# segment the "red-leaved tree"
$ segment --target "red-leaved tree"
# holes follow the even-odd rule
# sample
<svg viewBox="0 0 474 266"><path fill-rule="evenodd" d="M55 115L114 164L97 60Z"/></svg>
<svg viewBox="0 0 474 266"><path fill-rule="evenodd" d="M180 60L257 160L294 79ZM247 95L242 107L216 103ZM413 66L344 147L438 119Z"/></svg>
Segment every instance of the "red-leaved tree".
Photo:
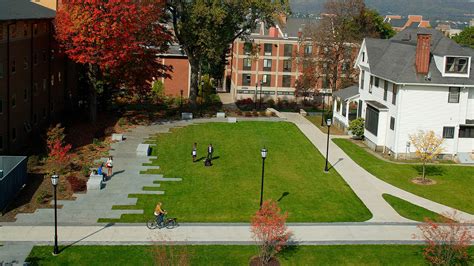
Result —
<svg viewBox="0 0 474 266"><path fill-rule="evenodd" d="M65 143L65 137L64 128L58 123L56 126L48 128L47 137L48 158L53 167L52 172L60 172L64 169L68 162L70 158L69 152L73 146Z"/></svg>
<svg viewBox="0 0 474 266"><path fill-rule="evenodd" d="M276 202L270 200L263 203L261 209L259 209L253 217L251 223L251 229L254 238L257 242L260 248L260 260L263 265L267 265L271 260L286 244L291 235L287 228L286 223L287 213L282 214L281 210Z"/></svg>
<svg viewBox="0 0 474 266"><path fill-rule="evenodd" d="M140 92L146 88L150 88L148 81L155 77L162 76L169 68L157 61L156 54L166 51L168 43L171 39L171 35L162 22L166 18L163 1L108 0L64 0L57 13L55 22L56 32L56 37L65 53L74 61L86 66L90 86L94 88L91 94L91 118L95 121L96 105L96 93L100 93L106 75L115 84L121 85Z"/></svg>
<svg viewBox="0 0 474 266"><path fill-rule="evenodd" d="M423 254L426 260L433 265L467 265L471 259L468 253L468 249L473 239L472 226L462 222L456 222L457 218L456 213L445 216L449 218L442 217L442 222L440 223L433 222L432 220L428 219L417 227L421 230L421 237L427 244Z"/></svg>

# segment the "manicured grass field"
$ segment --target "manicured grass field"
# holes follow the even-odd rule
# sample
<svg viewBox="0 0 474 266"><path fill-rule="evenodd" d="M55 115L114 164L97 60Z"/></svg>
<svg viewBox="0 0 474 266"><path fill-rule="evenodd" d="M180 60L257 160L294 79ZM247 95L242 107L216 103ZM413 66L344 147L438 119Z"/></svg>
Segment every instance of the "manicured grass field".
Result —
<svg viewBox="0 0 474 266"><path fill-rule="evenodd" d="M327 133L327 127L325 123L324 126L321 126L321 115L317 115L315 116L306 116L307 121L308 120L319 128L323 133ZM344 131L338 127L333 125L330 130L331 135L345 135Z"/></svg>
<svg viewBox="0 0 474 266"><path fill-rule="evenodd" d="M426 265L423 256L423 246L415 245L352 245L343 245L339 246L292 246L280 253L278 257L282 265ZM35 246L27 260L33 265L152 265L157 254L153 249L164 250L163 246L154 247L146 246L74 246L64 249L57 258L51 255L52 247L46 246ZM240 265L248 265L249 259L259 253L256 246L173 246L167 251L175 255L185 253L190 265L223 265L227 266ZM473 254L474 249L472 248L468 251Z"/></svg>
<svg viewBox="0 0 474 266"><path fill-rule="evenodd" d="M394 196L387 194L383 194L382 196L401 216L415 221L424 222L426 217L433 221L438 222L442 222L443 220L441 216L436 213L423 208L406 201Z"/></svg>
<svg viewBox="0 0 474 266"><path fill-rule="evenodd" d="M334 142L342 149L357 163L362 167L377 177L389 183L407 191L434 201L469 213L474 214L474 167L451 165L431 165L427 166L427 177L436 181L438 184L428 186L415 184L411 182L412 179L421 175L422 169L421 165L392 163L381 160L349 140L343 139L334 139Z"/></svg>
<svg viewBox="0 0 474 266"><path fill-rule="evenodd" d="M264 147L268 148L268 156L265 163L264 199L278 200L281 208L289 213L288 222L337 222L364 221L370 219L372 215L335 170L331 170L328 174L323 173L325 159L301 132L293 124L285 122L240 122L235 124L221 123L213 123L190 126L174 130L172 134L159 134L154 141L157 145L153 153L159 158L152 163L161 167L157 170L149 170L149 173L162 174L166 177L183 177L183 182L161 182L160 189L165 191L165 195L130 195L138 198L137 206L116 206L115 208L144 209L144 215L123 215L120 222L144 222L152 216L154 207L158 201L163 202L164 209L168 210L170 216L177 217L180 222L248 222L259 206L262 164L260 149ZM206 156L207 144L212 143L215 148L213 167L205 167L203 158L197 163L192 163L191 150L193 141L198 143L198 159ZM109 219L102 222L115 222Z"/></svg>

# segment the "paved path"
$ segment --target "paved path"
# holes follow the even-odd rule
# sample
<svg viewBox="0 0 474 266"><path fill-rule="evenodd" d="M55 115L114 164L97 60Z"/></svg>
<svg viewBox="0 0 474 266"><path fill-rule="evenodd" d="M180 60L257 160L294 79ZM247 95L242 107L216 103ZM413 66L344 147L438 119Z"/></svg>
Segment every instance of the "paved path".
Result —
<svg viewBox="0 0 474 266"><path fill-rule="evenodd" d="M172 241L173 243L190 244L255 244L248 224L206 225L183 225L174 229L160 229L150 230L144 225L83 226L61 226L58 230L58 240L63 245L71 244L80 245L104 244L108 245L131 244L148 244L152 241ZM386 224L353 223L349 224L306 224L290 225L289 229L293 234L292 241L301 244L337 244L386 243L416 243L421 241L412 237L419 232L415 224ZM51 244L54 231L53 226L12 226L0 228L0 240L8 243L28 241L38 244Z"/></svg>
<svg viewBox="0 0 474 266"><path fill-rule="evenodd" d="M437 213L451 213L456 211L459 219L466 221L474 221L474 215L460 211L418 196L398 188L383 181L375 177L357 164L334 143L330 141L329 156L329 161L333 166L349 185L372 213L373 217L369 222L405 222L410 221L400 216L383 198L382 194L387 193L395 196ZM296 125L316 147L322 154L326 154L327 139L327 135L323 133L313 124L299 114L295 113L277 113L280 117L285 118Z"/></svg>

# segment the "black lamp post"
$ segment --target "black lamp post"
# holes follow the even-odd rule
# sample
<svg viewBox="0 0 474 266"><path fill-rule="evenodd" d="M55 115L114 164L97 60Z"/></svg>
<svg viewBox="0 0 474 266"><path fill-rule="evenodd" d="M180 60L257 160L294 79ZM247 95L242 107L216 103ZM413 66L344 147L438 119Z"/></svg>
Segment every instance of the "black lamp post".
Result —
<svg viewBox="0 0 474 266"><path fill-rule="evenodd" d="M262 108L262 90L263 82L261 79L260 84L260 97L259 106L259 110L263 109Z"/></svg>
<svg viewBox="0 0 474 266"><path fill-rule="evenodd" d="M59 176L55 174L54 173L51 177L51 181L54 188L54 217L55 227L54 246L53 255L55 256L59 254L58 244L57 229L57 187L59 180Z"/></svg>
<svg viewBox="0 0 474 266"><path fill-rule="evenodd" d="M263 201L263 197L264 179L264 174L265 160L267 156L267 150L268 149L264 148L261 150L262 164L262 172L261 189L260 204L260 208L262 207Z"/></svg>
<svg viewBox="0 0 474 266"><path fill-rule="evenodd" d="M257 80L255 87L255 94L254 105L254 109L257 110L257 94L259 81Z"/></svg>
<svg viewBox="0 0 474 266"><path fill-rule="evenodd" d="M182 109L183 103L183 90L180 90L180 109Z"/></svg>
<svg viewBox="0 0 474 266"><path fill-rule="evenodd" d="M327 139L327 144L326 157L325 168L324 170L327 174L329 170L328 167L328 156L329 146L330 132L330 128L332 123L332 119L330 118L328 118L326 122L328 128Z"/></svg>
<svg viewBox="0 0 474 266"><path fill-rule="evenodd" d="M325 110L325 95L323 91L322 96L322 101L323 99L322 104L323 108L321 118L321 126L324 126Z"/></svg>
<svg viewBox="0 0 474 266"><path fill-rule="evenodd" d="M201 117L203 116L203 112L204 96L204 81L202 81L200 82L201 88L201 97L200 112Z"/></svg>

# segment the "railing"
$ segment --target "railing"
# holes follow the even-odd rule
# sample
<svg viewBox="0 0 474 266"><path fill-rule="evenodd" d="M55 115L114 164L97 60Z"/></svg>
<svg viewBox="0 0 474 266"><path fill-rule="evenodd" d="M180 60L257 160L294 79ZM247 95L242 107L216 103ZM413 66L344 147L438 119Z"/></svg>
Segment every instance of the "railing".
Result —
<svg viewBox="0 0 474 266"><path fill-rule="evenodd" d="M0 170L3 170L3 176L0 176L0 212L4 210L17 194L26 183L27 181L27 157L21 156L0 156Z"/></svg>

